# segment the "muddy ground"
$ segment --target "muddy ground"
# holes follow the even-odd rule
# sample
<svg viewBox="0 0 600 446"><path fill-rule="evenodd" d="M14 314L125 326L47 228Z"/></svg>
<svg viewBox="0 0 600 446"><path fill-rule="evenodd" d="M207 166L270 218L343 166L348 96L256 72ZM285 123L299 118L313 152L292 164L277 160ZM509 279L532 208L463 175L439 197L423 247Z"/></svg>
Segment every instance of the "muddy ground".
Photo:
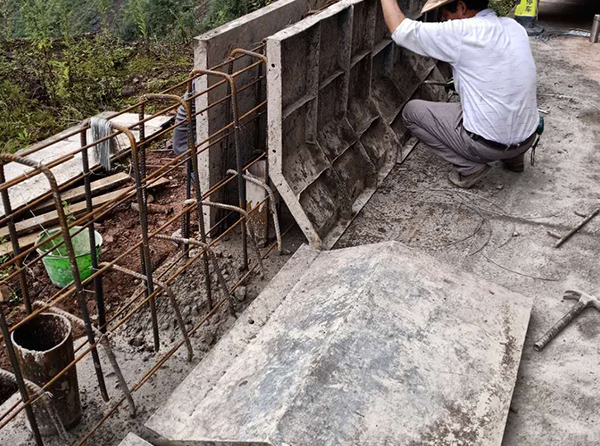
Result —
<svg viewBox="0 0 600 446"><path fill-rule="evenodd" d="M600 315L590 309L541 353L533 351L532 344L573 305L560 299L565 289L576 288L600 295L600 265L597 260L600 244L600 216L592 221L559 250L553 247L557 240L548 233L565 234L583 218L577 214L588 214L600 204L600 44L592 46L584 38L560 37L545 41L531 39L537 64L539 107L545 112L546 130L536 155L536 165L519 174L505 171L497 164L487 179L468 192L456 191L445 178L450 168L420 145L405 163L396 167L339 242L336 248L390 240L396 240L535 299L535 303L503 446L520 446L558 444L565 446L587 446L600 443L600 428L597 424L600 364ZM116 446L129 430L144 437L144 422L235 320L224 307L192 339L196 355L192 362L187 362L182 348L134 395L139 407L136 419L130 419L124 404L86 444ZM176 342L181 340L177 330L167 322L164 326L163 346L158 354L151 349L147 311L136 326L143 329L137 334L126 326L116 338L117 354L129 384L133 385L166 353L172 336ZM84 405L84 422L71 433L75 436L85 435L108 411L98 394L90 361L78 365ZM174 287L188 321L198 323L204 311L202 267L199 263L175 283ZM272 254L266 261L267 273L264 280L254 276L246 287L246 298L235 308L238 314L257 295L289 257ZM221 258L233 284L240 276L239 234L235 234L221 247ZM567 16L573 4L547 0L542 2L541 20L547 28L561 28L561 24L551 21ZM21 418L0 432L0 444L33 444ZM286 237L286 247L294 251L302 242L302 235L294 228ZM115 376L106 369L112 399L120 398ZM544 4L549 12L544 23ZM55 440L50 445L65 444Z"/></svg>

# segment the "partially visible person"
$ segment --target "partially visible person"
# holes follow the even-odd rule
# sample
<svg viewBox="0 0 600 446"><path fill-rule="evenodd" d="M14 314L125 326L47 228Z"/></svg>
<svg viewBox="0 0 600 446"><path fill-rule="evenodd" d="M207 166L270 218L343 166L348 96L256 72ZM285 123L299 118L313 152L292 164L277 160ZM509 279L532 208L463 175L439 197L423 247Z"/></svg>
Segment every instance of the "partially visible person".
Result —
<svg viewBox="0 0 600 446"><path fill-rule="evenodd" d="M449 175L450 182L461 188L469 188L487 175L492 161L502 160L505 168L515 172L524 172L524 155L534 143L539 122L536 95L536 69L527 34L524 28L511 18L498 18L494 10L488 8L488 0L429 0L423 8L423 13L439 8L442 23L425 23L409 19L402 12L395 0L381 0L385 20L395 43L421 55L431 57L448 63L452 66L456 91L460 96L460 103L442 103L414 100L405 105L402 116L410 131L437 154L454 166Z"/></svg>

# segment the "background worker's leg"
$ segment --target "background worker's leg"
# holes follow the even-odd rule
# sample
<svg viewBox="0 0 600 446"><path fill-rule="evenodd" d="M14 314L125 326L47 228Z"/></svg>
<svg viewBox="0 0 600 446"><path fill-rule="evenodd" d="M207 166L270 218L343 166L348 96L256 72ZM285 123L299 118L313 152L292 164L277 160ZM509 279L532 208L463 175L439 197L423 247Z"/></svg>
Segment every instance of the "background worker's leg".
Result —
<svg viewBox="0 0 600 446"><path fill-rule="evenodd" d="M482 170L487 163L471 150L469 141L465 141L464 131L462 125L462 109L460 103L446 103L414 100L407 103L402 114L403 119L412 134L442 158L455 166L456 170L462 175L469 175Z"/></svg>

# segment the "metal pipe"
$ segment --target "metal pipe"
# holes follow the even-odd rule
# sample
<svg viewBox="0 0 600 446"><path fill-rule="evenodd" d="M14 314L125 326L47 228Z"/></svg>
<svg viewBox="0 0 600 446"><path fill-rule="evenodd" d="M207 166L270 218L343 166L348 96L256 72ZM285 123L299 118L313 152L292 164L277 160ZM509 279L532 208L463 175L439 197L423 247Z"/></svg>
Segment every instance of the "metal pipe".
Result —
<svg viewBox="0 0 600 446"><path fill-rule="evenodd" d="M22 401L25 402L29 400L29 396L19 364L16 355L9 332L8 325L5 318L3 306L4 298L0 298L0 330L4 338L5 345L18 386ZM43 446L43 442L35 416L31 405L26 405L25 408L27 417L37 446ZM4 297L4 290L0 290L0 297Z"/></svg>
<svg viewBox="0 0 600 446"><path fill-rule="evenodd" d="M50 313L43 313L18 330L12 333L11 338L20 363L24 378L33 381L39 386L43 386L52 379L67 365L74 359L73 338L73 331L71 323L68 319L61 315ZM82 413L77 370L72 368L46 389L51 392L56 400L55 404L59 417L66 429L70 429L78 424L82 417ZM59 433L51 416L38 412L38 426L42 435L49 436Z"/></svg>
<svg viewBox="0 0 600 446"><path fill-rule="evenodd" d="M85 294L79 274L79 269L76 262L76 258L68 225L62 206L60 194L56 180L49 168L42 164L20 156L9 154L0 154L0 160L5 161L10 161L39 169L46 177L50 185L53 195L56 209L66 250L69 258L74 282L80 310L86 325L86 332L90 345L95 343L93 329L87 307ZM102 396L105 401L109 401L109 396L107 391L97 350L92 350L94 364L99 386Z"/></svg>
<svg viewBox="0 0 600 446"><path fill-rule="evenodd" d="M95 329L95 332L98 337L97 341L104 349L105 353L109 360L123 392L129 404L132 418L136 416L136 407L131 395L130 391L125 380L120 367L113 352L109 337L109 333L104 333L99 329ZM83 320L68 312L52 306L49 311L62 316L66 318L79 327L84 329L85 325ZM43 302L36 301L33 305L39 308L44 306Z"/></svg>

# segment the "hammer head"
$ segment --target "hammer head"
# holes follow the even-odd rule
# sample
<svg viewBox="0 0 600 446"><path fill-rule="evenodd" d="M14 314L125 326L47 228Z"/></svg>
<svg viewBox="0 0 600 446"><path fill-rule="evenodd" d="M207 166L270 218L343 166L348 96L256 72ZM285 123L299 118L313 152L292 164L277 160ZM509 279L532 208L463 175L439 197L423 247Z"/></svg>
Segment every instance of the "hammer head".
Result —
<svg viewBox="0 0 600 446"><path fill-rule="evenodd" d="M592 295L588 294L584 292L573 290L566 290L563 297L570 300L576 300L582 303L587 307L593 307L600 311L600 299Z"/></svg>

